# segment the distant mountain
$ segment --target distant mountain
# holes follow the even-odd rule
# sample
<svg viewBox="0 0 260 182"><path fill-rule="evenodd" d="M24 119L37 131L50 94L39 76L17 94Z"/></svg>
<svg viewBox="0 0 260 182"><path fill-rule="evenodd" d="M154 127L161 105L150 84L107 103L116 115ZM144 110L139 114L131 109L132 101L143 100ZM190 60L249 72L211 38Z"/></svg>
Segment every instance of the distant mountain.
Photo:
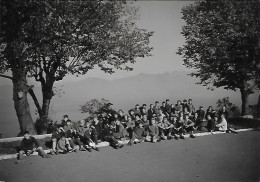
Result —
<svg viewBox="0 0 260 182"><path fill-rule="evenodd" d="M94 78L89 78L82 80L75 80L75 82L59 83L54 87L58 94L53 98L51 106L50 115L54 121L60 121L64 114L68 114L72 120L76 121L85 117L84 115L79 112L79 106L90 100L95 98L99 99L104 98L110 100L114 105L112 106L116 109L120 108L126 111L133 107L136 104L148 104L153 103L157 100L160 102L168 98L171 103L176 103L178 99L182 100L192 98L194 103L197 108L201 105L206 109L210 105L215 106L217 99L229 96L232 103L241 106L240 92L229 91L219 88L213 91L209 91L205 87L195 84L198 80L187 75L187 72L176 71L174 72L155 75L145 74L109 81L104 79ZM0 86L0 121L1 125L0 130L4 137L13 136L18 133L19 128L17 118L14 110L12 96L12 86ZM35 108L30 96L28 96L33 117L36 119L35 112ZM258 102L256 94L250 97L250 102L254 103ZM35 91L40 99L40 90L39 86L35 86Z"/></svg>

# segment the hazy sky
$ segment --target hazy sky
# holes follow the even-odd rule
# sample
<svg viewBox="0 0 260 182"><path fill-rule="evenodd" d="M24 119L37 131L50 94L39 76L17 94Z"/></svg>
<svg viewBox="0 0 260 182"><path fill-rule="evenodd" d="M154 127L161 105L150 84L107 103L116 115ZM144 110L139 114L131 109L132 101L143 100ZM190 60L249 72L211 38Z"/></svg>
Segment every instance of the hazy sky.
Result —
<svg viewBox="0 0 260 182"><path fill-rule="evenodd" d="M134 70L130 72L124 71L118 71L111 75L106 74L99 70L98 68L90 71L84 76L82 76L78 79L83 79L87 77L95 77L107 79L113 79L126 77L136 75L142 73L157 74L167 72L171 72L177 70L187 70L182 64L181 57L176 54L177 49L184 44L184 37L180 34L182 26L184 25L184 21L181 18L181 8L194 2L190 1L138 1L133 3L133 5L139 7L140 20L137 23L138 27L147 29L149 31L154 31L154 34L151 38L151 44L149 44L155 48L152 52L153 56L145 58L139 59L133 66ZM76 78L74 77L66 77L63 81L70 81Z"/></svg>

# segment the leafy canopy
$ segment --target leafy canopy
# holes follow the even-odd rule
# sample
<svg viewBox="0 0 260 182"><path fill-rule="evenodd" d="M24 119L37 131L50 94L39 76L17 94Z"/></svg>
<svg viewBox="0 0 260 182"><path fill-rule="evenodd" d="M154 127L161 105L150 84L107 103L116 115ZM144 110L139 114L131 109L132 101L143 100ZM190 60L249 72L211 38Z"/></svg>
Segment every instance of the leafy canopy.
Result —
<svg viewBox="0 0 260 182"><path fill-rule="evenodd" d="M56 1L48 0L40 1L34 0L32 1L17 1L17 7L14 13L18 15L29 14L26 22L19 26L17 37L12 43L22 61L26 63L29 76L33 76L37 80L44 84L50 80L59 81L68 73L77 74L84 74L97 65L104 71L108 73L113 73L114 69L133 70L129 63L135 63L137 58L151 55L150 52L152 48L148 46L150 38L154 32L148 32L144 29L137 28L135 24L138 9L129 5L124 1L86 1L80 0L70 1L62 0ZM9 29L16 27L13 23L11 27L6 27L1 35L1 52L5 52L5 45L11 38L7 36ZM7 0L2 14L3 18L3 23L8 20L8 16L10 11ZM8 70L8 57L2 56L6 63L2 67L4 71ZM18 18L15 22L19 24L22 20Z"/></svg>
<svg viewBox="0 0 260 182"><path fill-rule="evenodd" d="M260 1L237 1L233 0L229 1L222 0L218 1L199 1L182 9L183 17L186 23L182 30L182 33L186 40L184 46L179 48L177 53L183 56L184 65L195 70L191 75L200 78L202 84L205 86L211 83L215 86L234 90L243 88L244 81L250 81L259 86L260 70L259 56L260 54L260 40L259 36L260 32L260 17L259 13L260 5ZM248 82L248 91L251 92L249 86L250 86Z"/></svg>
<svg viewBox="0 0 260 182"><path fill-rule="evenodd" d="M94 115L98 115L103 113L110 114L115 112L115 110L111 107L113 104L109 102L110 101L103 98L101 100L95 99L93 99L80 106L80 109L81 113L85 113L90 115L92 118Z"/></svg>

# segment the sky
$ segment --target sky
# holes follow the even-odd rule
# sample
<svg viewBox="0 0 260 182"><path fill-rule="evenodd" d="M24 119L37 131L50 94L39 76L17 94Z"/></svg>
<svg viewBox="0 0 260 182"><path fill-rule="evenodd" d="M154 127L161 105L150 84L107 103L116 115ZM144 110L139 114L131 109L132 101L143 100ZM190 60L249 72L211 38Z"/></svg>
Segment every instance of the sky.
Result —
<svg viewBox="0 0 260 182"><path fill-rule="evenodd" d="M186 67L182 65L181 57L176 54L178 47L184 45L184 38L181 34L182 26L186 23L181 18L182 14L181 13L181 8L194 2L191 1L136 1L131 5L139 7L139 12L140 18L136 23L139 28L144 28L150 31L154 31L154 35L149 39L151 40L150 45L155 49L151 52L153 56L144 58L137 59L137 62L133 65L134 71L122 71L118 70L112 75L104 73L97 68L89 71L87 74L76 79L84 79L90 77L96 77L104 79L117 79L137 75L141 73L154 74L159 74L167 72L180 71L189 71ZM62 82L72 81L77 77L73 76L67 76Z"/></svg>

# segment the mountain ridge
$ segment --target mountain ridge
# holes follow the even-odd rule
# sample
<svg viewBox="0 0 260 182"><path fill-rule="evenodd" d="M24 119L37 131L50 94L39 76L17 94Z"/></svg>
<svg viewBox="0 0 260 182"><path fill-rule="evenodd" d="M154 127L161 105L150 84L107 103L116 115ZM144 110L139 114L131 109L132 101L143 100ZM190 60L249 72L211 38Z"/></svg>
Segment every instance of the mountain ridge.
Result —
<svg viewBox="0 0 260 182"><path fill-rule="evenodd" d="M85 115L80 113L79 109L82 104L92 99L99 99L104 98L110 100L110 101L115 109L122 109L126 112L136 104L141 104L145 103L148 105L158 100L160 102L170 98L170 102L175 104L179 100L192 98L195 106L197 109L201 104L205 109L210 105L215 106L217 99L225 97L230 97L230 101L240 107L241 101L239 92L229 91L220 88L210 91L205 87L195 84L198 80L195 78L188 76L188 72L176 71L176 72L157 74L158 75L148 74L141 74L129 77L111 80L103 79L94 77L78 80L56 84L54 89L58 90L58 94L54 96L51 103L50 116L54 121L60 121L65 113L74 121L87 117ZM0 86L0 115L2 127L0 128L0 132L5 137L13 136L18 133L19 127L15 111L13 106L12 93L12 86ZM34 115L36 109L32 100L28 94L28 99L30 103L31 112L35 120L37 115ZM35 85L35 91L41 103L40 85ZM257 101L257 96L249 98L251 103Z"/></svg>

